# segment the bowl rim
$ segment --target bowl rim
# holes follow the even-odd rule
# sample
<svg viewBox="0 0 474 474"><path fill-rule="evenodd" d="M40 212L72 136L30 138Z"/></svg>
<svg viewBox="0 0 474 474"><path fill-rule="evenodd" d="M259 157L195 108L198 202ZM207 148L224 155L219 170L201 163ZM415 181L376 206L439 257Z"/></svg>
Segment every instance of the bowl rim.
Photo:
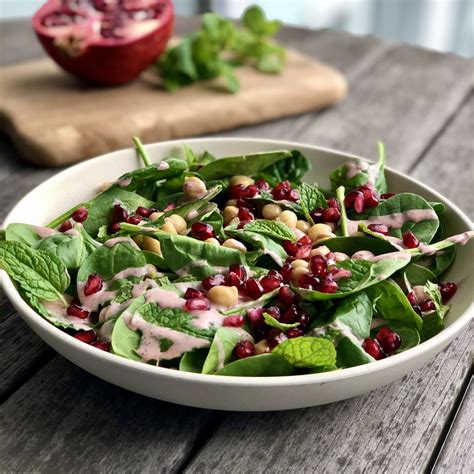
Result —
<svg viewBox="0 0 474 474"><path fill-rule="evenodd" d="M275 387L290 385L310 385L316 383L322 384L377 373L402 364L437 349L441 350L446 345L468 324L474 313L473 301L461 316L435 336L413 348L385 359L362 365L323 373L282 376L256 377L232 376L220 376L180 371L131 360L95 348L80 341L53 325L36 312L23 300L5 271L0 270L0 284L11 303L17 308L20 315L28 320L35 326L39 326L60 343L83 353L87 357L92 357L98 362L103 362L119 367L123 366L149 376L169 378L180 381L204 384L232 386ZM331 148L289 141L255 138L213 137L199 137L197 138L185 138L145 144L145 149L163 145L176 145L215 142L220 143L238 142L252 144L273 145L293 149L301 147L340 155L340 156L372 162L366 158ZM42 186L46 186L55 181L61 181L64 177L75 173L83 167L134 149L130 147L110 152L76 164L63 170L44 181L27 193L9 212L2 223L2 227L8 224L11 216L19 206ZM414 178L390 167L385 167L389 173L407 180L424 190L428 191L447 205L463 222L470 231L474 228L474 224L456 205L436 191Z"/></svg>

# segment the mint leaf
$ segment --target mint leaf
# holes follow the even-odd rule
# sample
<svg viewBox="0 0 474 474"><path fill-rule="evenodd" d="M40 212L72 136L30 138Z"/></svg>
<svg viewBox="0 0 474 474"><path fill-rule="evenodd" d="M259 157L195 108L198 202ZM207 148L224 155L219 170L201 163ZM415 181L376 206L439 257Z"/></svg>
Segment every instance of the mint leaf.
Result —
<svg viewBox="0 0 474 474"><path fill-rule="evenodd" d="M266 324L270 326L278 329L282 331L285 331L289 329L297 327L300 323L298 322L292 324L282 323L280 322L269 314L265 312L263 313L263 317L264 319Z"/></svg>
<svg viewBox="0 0 474 474"><path fill-rule="evenodd" d="M312 337L304 337L289 339L278 345L272 352L281 355L287 359L293 366L301 368L313 368L317 367L330 366L336 364L336 350L332 342L324 338Z"/></svg>
<svg viewBox="0 0 474 474"><path fill-rule="evenodd" d="M5 230L5 240L21 242L30 246L34 246L35 244L41 240L41 238L36 231L32 225L26 224L16 223L12 223L7 226Z"/></svg>
<svg viewBox="0 0 474 474"><path fill-rule="evenodd" d="M314 223L313 219L311 218L310 213L312 211L316 208L326 208L327 204L326 200L324 196L319 190L316 186L304 183L299 186L298 191L300 195L300 199L299 203L303 211L306 218L310 223Z"/></svg>
<svg viewBox="0 0 474 474"><path fill-rule="evenodd" d="M245 231L259 233L270 237L277 240L286 240L295 241L296 237L293 231L285 224L283 222L260 219L249 223L244 227Z"/></svg>
<svg viewBox="0 0 474 474"><path fill-rule="evenodd" d="M0 241L0 268L6 271L12 280L13 280L26 292L36 297L40 300L54 301L59 300L64 301L63 293L69 285L70 279L67 269L60 259L54 255L43 251L33 249L23 243L12 241Z"/></svg>

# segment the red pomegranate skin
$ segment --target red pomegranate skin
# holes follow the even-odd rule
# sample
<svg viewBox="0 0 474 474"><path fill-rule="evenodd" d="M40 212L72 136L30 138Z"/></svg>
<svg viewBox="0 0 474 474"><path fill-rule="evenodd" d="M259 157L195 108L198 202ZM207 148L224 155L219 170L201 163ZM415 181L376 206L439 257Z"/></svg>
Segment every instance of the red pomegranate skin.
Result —
<svg viewBox="0 0 474 474"><path fill-rule="evenodd" d="M174 21L174 8L171 0L162 0L148 3L162 4L162 12L155 26L143 35L127 35L120 39L105 39L86 25L76 30L78 36L85 37L82 45L80 54L67 54L62 47L58 46L59 39L54 27L45 27L41 21L50 14L61 10L61 0L49 0L33 15L32 24L37 36L43 47L52 59L64 70L86 82L109 86L122 85L135 79L162 54L173 31ZM75 11L81 13L88 19L97 12L91 13L90 8L86 10L81 7ZM60 27L64 33L58 36L64 37L67 27Z"/></svg>

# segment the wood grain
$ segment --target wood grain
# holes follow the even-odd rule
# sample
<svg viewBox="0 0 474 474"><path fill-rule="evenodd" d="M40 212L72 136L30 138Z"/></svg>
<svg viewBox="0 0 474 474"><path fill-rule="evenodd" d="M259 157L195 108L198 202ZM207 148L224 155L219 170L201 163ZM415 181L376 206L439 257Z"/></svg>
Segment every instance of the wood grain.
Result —
<svg viewBox="0 0 474 474"><path fill-rule="evenodd" d="M434 473L442 473L453 472L454 466L456 471L462 473L472 472L474 464L474 446L472 441L474 438L474 390L471 378L471 381L447 438L443 446L434 468Z"/></svg>
<svg viewBox="0 0 474 474"><path fill-rule="evenodd" d="M4 403L0 408L0 457L3 472L174 472L192 447L195 440L207 425L210 412L159 402L119 389L84 372L63 359L57 357Z"/></svg>

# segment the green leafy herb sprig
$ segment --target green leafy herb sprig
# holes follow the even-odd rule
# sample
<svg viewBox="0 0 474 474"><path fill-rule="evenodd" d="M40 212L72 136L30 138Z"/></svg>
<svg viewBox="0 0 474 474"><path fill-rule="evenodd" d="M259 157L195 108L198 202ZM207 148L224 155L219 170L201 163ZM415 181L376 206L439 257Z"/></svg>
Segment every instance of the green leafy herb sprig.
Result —
<svg viewBox="0 0 474 474"><path fill-rule="evenodd" d="M280 73L284 67L285 59L285 50L271 38L280 30L281 23L277 20L267 20L265 14L259 6L250 6L243 14L241 19L242 27L238 27L231 21L215 13L204 14L201 28L183 39L178 45L167 50L157 63L156 67L166 89L171 91L198 81L222 77L225 89L232 93L236 93L240 88L240 84L234 70L235 67L246 64L254 67L261 72L271 74Z"/></svg>

